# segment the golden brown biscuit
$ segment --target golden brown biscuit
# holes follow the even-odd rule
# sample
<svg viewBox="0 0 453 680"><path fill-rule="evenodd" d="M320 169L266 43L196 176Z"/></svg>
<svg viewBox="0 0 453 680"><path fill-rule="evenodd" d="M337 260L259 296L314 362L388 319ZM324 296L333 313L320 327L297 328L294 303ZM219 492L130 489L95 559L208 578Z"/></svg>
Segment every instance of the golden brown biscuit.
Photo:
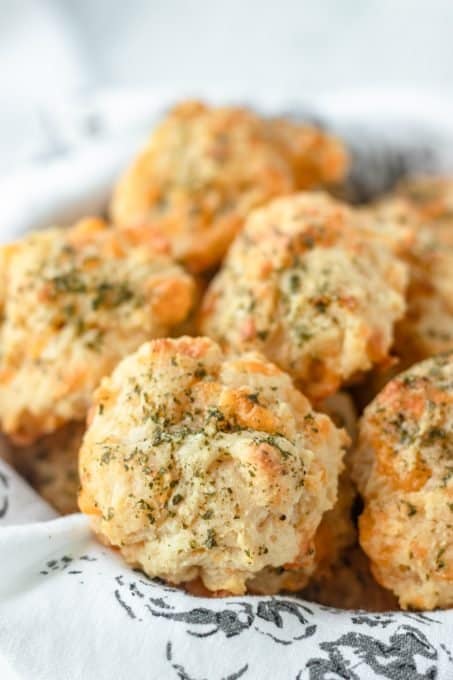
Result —
<svg viewBox="0 0 453 680"><path fill-rule="evenodd" d="M78 512L77 497L79 488L78 467L78 454L85 429L85 423L71 423L52 434L41 438L35 443L29 446L21 447L13 447L10 458L11 463L39 494L61 514L68 514Z"/></svg>
<svg viewBox="0 0 453 680"><path fill-rule="evenodd" d="M396 191L397 195L401 196L410 203L425 224L429 225L429 228L436 232L438 238L444 243L448 243L453 247L453 177L445 176L414 176L402 181L398 186Z"/></svg>
<svg viewBox="0 0 453 680"><path fill-rule="evenodd" d="M346 152L339 141L311 126L292 124L286 121L266 121L250 111L236 108L211 108L199 102L186 102L174 108L153 134L147 145L119 182L112 199L111 213L114 223L120 225L142 223L166 242L171 253L196 273L213 267L220 261L250 210L280 195L341 179L346 171L347 161Z"/></svg>
<svg viewBox="0 0 453 680"><path fill-rule="evenodd" d="M392 380L367 408L361 422L358 446L352 457L352 473L365 502L365 510L360 519L360 543L371 560L373 573L379 583L395 592L403 608L429 609L453 606L453 354L449 353L424 361Z"/></svg>
<svg viewBox="0 0 453 680"><path fill-rule="evenodd" d="M417 234L421 226L417 210L404 198L389 196L376 202L356 209L358 223L375 232L387 245L394 253L402 257L407 258L416 241Z"/></svg>
<svg viewBox="0 0 453 680"><path fill-rule="evenodd" d="M259 354L225 355L217 344L207 338L187 338L155 340L120 362L110 378L104 378L96 393L91 419L80 454L81 492L79 502L81 510L90 516L95 530L103 540L118 547L128 563L140 566L148 575L179 584L200 579L208 590L244 593L249 582L268 566L298 571L298 580L304 583L315 566L314 536L324 513L334 505L344 449L349 439L343 431L337 429L326 415L314 413L305 397L295 389L289 377Z"/></svg>
<svg viewBox="0 0 453 680"><path fill-rule="evenodd" d="M314 544L315 551L314 558L315 568L310 578L310 583L325 580L333 567L341 561L344 551L357 541L357 533L352 515L352 509L357 493L346 471L343 471L339 478L338 483L337 499L333 508L325 513L315 535ZM307 574L305 570L275 569L267 568L248 584L249 590L258 594L271 594L283 591L298 591L305 586L307 579ZM344 392L339 392L324 400L319 406L320 411L327 414L337 427L345 429L349 436L351 443L355 443L357 432L357 417L354 405L350 396Z"/></svg>
<svg viewBox="0 0 453 680"><path fill-rule="evenodd" d="M344 144L338 139L328 134L315 126L297 123L281 118L265 121L273 141L280 146L284 155L290 162L296 190L309 189L323 185L334 184L344 179L348 166L348 159Z"/></svg>
<svg viewBox="0 0 453 680"><path fill-rule="evenodd" d="M313 566L309 573L304 568L298 569L296 565L292 567L267 567L248 583L248 590L255 594L276 594L282 591L288 591L297 592L307 586L307 582L323 582L342 559L344 551L357 541L357 533L352 517L352 507L356 494L355 490L347 475L344 471L339 477L337 499L333 508L325 512L315 534L313 549Z"/></svg>
<svg viewBox="0 0 453 680"><path fill-rule="evenodd" d="M0 278L3 290L2 309L3 317L0 329L0 420L3 431L20 443L30 442L70 421L84 419L91 400L91 393L102 377L112 369L121 357L134 350L147 339L167 335L171 328L186 318L192 305L194 286L191 277L166 257L158 254L145 229L132 229L116 232L107 228L101 220L86 219L69 229L50 229L28 235L21 240L0 249Z"/></svg>
<svg viewBox="0 0 453 680"><path fill-rule="evenodd" d="M395 196L391 196L366 210L378 228L384 226L385 233L391 238L393 233L397 239L401 237L401 227L412 227L415 239L402 245L402 250L410 267L410 281L408 291L408 312L396 328L396 342L395 349L401 360L401 367L405 368L418 361L453 348L453 278L451 274L453 267L453 179L442 177L422 177L408 179L397 188Z"/></svg>
<svg viewBox="0 0 453 680"><path fill-rule="evenodd" d="M411 274L408 292L408 312L398 326L396 334L396 350L402 358L404 365L453 349L453 245L440 239L438 232L425 228L418 233L417 241L410 255Z"/></svg>
<svg viewBox="0 0 453 680"><path fill-rule="evenodd" d="M387 359L393 339L393 325L405 312L404 295L408 269L379 236L354 210L322 193L304 193L277 200L252 214L231 249L221 270L209 288L202 308L201 331L225 345L235 348L256 348L289 373L311 399L320 400L337 391L340 385Z"/></svg>
<svg viewBox="0 0 453 680"><path fill-rule="evenodd" d="M395 341L391 350L392 354L386 360L366 373L352 388L355 402L361 412L383 388L387 382L414 363L414 359L410 349L411 343L407 343L402 340L402 329L407 322L407 318L410 313L412 296L411 291L413 275L412 256L419 238L421 225L419 217L413 206L406 200L397 196L389 196L374 203L358 209L360 219L365 218L367 227L377 232L386 242L393 252L405 261L409 269L409 284L406 293L406 312L403 318L396 323L394 332L395 336Z"/></svg>
<svg viewBox="0 0 453 680"><path fill-rule="evenodd" d="M419 215L413 205L407 200L398 196L391 195L374 203L359 208L360 220L365 219L367 227L377 232L386 242L393 252L403 259L409 267L409 284L406 293L407 308L404 317L395 324L395 343L392 349L392 355L388 359L365 374L358 384L353 386L354 397L360 411L377 395L387 382L414 363L415 360L411 349L412 343L404 342L402 330L407 325L407 319L411 312L413 296L411 292L413 285L414 274L413 267L413 255L420 238L421 223Z"/></svg>

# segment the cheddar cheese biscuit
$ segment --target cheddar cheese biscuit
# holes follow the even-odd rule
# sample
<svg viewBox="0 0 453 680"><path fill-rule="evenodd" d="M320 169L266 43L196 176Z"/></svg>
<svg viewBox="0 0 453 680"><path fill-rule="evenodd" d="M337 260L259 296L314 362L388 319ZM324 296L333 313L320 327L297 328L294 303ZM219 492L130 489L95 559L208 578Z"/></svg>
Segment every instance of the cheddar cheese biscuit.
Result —
<svg viewBox="0 0 453 680"><path fill-rule="evenodd" d="M394 253L393 248L351 208L320 193L306 193L275 200L267 206L252 213L208 291L202 308L201 331L226 346L257 349L289 373L310 399L320 400L337 391L339 387L375 365L386 361L393 341L394 323L404 315L407 267Z"/></svg>
<svg viewBox="0 0 453 680"><path fill-rule="evenodd" d="M199 272L213 267L219 262L250 211L276 197L296 190L325 184L342 178L347 168L347 157L342 143L314 127L277 120L265 120L249 110L238 108L211 108L199 102L185 102L174 108L152 135L147 145L120 180L115 190L111 206L112 219L118 226L139 223L146 224L151 232L161 237L174 257L182 261L193 271Z"/></svg>
<svg viewBox="0 0 453 680"><path fill-rule="evenodd" d="M157 252L145 229L132 229L114 232L100 220L87 218L68 230L56 228L34 233L0 249L0 268L2 321L0 327L0 420L3 431L18 442L30 442L70 421L84 419L91 400L91 393L102 377L112 369L121 357L133 351L147 339L166 335L172 327L184 320L190 311L194 294L194 282L179 266Z"/></svg>
<svg viewBox="0 0 453 680"><path fill-rule="evenodd" d="M314 413L307 399L295 389L290 378L258 353L227 355L211 339L183 337L175 340L165 339L149 342L119 364L111 376L104 379L96 393L90 423L80 452L81 510L90 516L96 532L107 542L117 547L129 563L141 567L150 577L159 577L176 584L200 580L209 591L241 594L266 567L298 572L298 581L304 584L315 567L314 539L323 515L334 505L347 435L336 428L326 415Z"/></svg>
<svg viewBox="0 0 453 680"><path fill-rule="evenodd" d="M366 409L360 427L359 444L352 457L353 476L364 499L365 508L360 520L360 542L371 561L373 574L380 584L393 591L398 597L402 608L431 609L453 606L453 355L449 353L429 359L413 367L388 383L384 389Z"/></svg>

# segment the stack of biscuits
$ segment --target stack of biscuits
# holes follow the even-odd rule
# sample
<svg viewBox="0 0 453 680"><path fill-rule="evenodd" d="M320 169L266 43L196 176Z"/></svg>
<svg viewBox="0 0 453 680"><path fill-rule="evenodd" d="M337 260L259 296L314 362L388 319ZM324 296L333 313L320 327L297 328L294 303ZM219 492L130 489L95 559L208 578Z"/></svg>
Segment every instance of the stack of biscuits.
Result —
<svg viewBox="0 0 453 680"><path fill-rule="evenodd" d="M336 199L349 170L348 152L342 141L315 126L263 117L241 108L213 108L199 102L184 102L168 113L113 189L108 218L85 217L69 228L51 227L0 248L0 422L10 461L61 514L83 511L102 542L117 548L130 565L197 595L272 594L288 590L329 606L378 610L453 607L453 178L411 177L373 204L353 206Z"/></svg>

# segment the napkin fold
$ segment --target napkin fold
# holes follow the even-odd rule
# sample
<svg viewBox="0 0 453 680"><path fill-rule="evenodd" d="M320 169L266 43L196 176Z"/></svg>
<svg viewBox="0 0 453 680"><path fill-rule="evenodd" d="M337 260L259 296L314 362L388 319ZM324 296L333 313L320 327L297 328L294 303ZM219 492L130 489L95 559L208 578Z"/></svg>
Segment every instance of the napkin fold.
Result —
<svg viewBox="0 0 453 680"><path fill-rule="evenodd" d="M453 679L453 622L451 612L375 614L334 610L288 596L270 597L197 598L148 578L125 564L117 552L99 544L90 532L87 519L79 514L53 519L50 511L5 463L0 465L0 478L9 480L1 498L11 503L1 519L0 542L0 657L5 668L11 669L19 679L112 680L180 678L184 680L253 678L298 679L351 678L383 678L420 680L428 678ZM14 523L20 495L25 513L34 507L38 521L18 524Z"/></svg>

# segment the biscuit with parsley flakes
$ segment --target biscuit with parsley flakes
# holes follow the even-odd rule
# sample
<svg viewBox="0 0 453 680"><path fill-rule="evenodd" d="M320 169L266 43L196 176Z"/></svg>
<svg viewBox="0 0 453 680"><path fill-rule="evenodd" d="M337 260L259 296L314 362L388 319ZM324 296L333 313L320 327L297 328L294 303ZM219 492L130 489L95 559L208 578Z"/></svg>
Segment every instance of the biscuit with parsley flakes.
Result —
<svg viewBox="0 0 453 680"><path fill-rule="evenodd" d="M367 408L361 421L358 447L352 455L352 473L364 500L365 507L360 519L360 542L371 561L373 574L379 583L396 594L403 608L428 609L453 607L453 353L434 357L414 366L391 381Z"/></svg>
<svg viewBox="0 0 453 680"><path fill-rule="evenodd" d="M274 143L279 146L290 164L296 190L307 189L323 185L334 185L344 179L349 165L348 156L344 145L342 141L316 126L293 121L283 118L277 118L265 121L266 125Z"/></svg>
<svg viewBox="0 0 453 680"><path fill-rule="evenodd" d="M404 315L408 267L396 255L393 249L366 220L360 218L360 213L320 192L299 194L278 199L251 214L243 230L232 246L222 268L211 284L202 306L200 324L201 332L224 345L239 349L257 349L290 374L309 398L318 402L337 391L339 387L376 365L387 361L393 339L394 323Z"/></svg>
<svg viewBox="0 0 453 680"><path fill-rule="evenodd" d="M326 581L340 563L346 550L356 542L357 533L352 517L352 508L356 493L347 473L343 471L338 480L337 498L333 508L325 512L314 536L313 549L313 567L308 575L306 568L299 568L295 565L286 565L286 567L268 567L264 569L253 579L249 583L249 590L256 594L275 594L282 591L300 591L309 583L318 583Z"/></svg>
<svg viewBox="0 0 453 680"><path fill-rule="evenodd" d="M0 328L0 422L3 431L18 443L29 443L71 421L84 419L91 400L91 394L102 376L110 372L119 360L148 339L164 336L189 315L194 295L193 279L166 256L159 254L147 231L137 228L116 232L99 219L86 219L67 229L54 228L34 233L0 249L0 267L2 320Z"/></svg>
<svg viewBox="0 0 453 680"><path fill-rule="evenodd" d="M409 267L410 274L407 295L407 312L395 329L395 351L399 357L402 369L428 357L453 349L453 278L451 274L453 267L453 180L448 178L421 178L408 179L397 189L396 193L363 210L374 222L376 228L399 244L400 251ZM402 237L405 228L414 235L404 243Z"/></svg>
<svg viewBox="0 0 453 680"><path fill-rule="evenodd" d="M396 255L406 258L414 245L419 227L419 216L415 208L406 200L397 196L388 196L374 203L359 207L355 212L358 224L362 225L376 233Z"/></svg>
<svg viewBox="0 0 453 680"><path fill-rule="evenodd" d="M315 568L310 577L310 583L323 583L329 580L331 574L342 561L345 551L357 541L357 533L352 514L353 506L357 493L346 470L341 473L338 483L337 497L334 507L325 513L315 535L314 542L314 558ZM306 571L297 569L267 568L249 583L249 590L258 593L270 594L282 591L300 591L308 581ZM339 392L323 401L318 407L320 411L328 415L337 427L344 428L349 436L351 443L355 443L357 431L357 414L351 397L346 392Z"/></svg>
<svg viewBox="0 0 453 680"><path fill-rule="evenodd" d="M152 576L174 583L200 582L211 592L245 593L250 581L268 567L298 570L300 582L305 582L315 567L314 538L323 516L335 503L342 458L349 439L326 415L315 413L306 398L293 386L292 379L258 353L226 354L211 339L182 337L178 339L160 339L145 344L134 354L124 359L97 390L80 456L80 510L90 516L94 528L103 541L117 547L128 562Z"/></svg>
<svg viewBox="0 0 453 680"><path fill-rule="evenodd" d="M426 178L409 182L405 185L408 197L417 213L417 237L408 259L411 270L410 284L408 291L408 311L398 328L396 349L403 358L410 362L416 361L453 349L453 180L446 178L434 178L430 181Z"/></svg>
<svg viewBox="0 0 453 680"><path fill-rule="evenodd" d="M407 178L398 185L395 193L410 203L423 221L431 230L435 231L442 242L448 242L453 246L453 176L425 176L421 175Z"/></svg>
<svg viewBox="0 0 453 680"><path fill-rule="evenodd" d="M398 325L396 331L396 351L406 365L453 349L453 242L444 242L436 231L424 228L418 233L417 241L410 254L410 280L407 297L407 313Z"/></svg>
<svg viewBox="0 0 453 680"><path fill-rule="evenodd" d="M147 145L120 180L115 190L111 205L112 220L119 226L140 222L162 238L175 258L182 261L193 271L199 272L213 267L219 263L250 210L267 202L276 196L288 194L294 191L341 180L347 169L347 154L341 142L313 126L261 118L251 111L240 108L213 108L198 102L184 102L173 109L153 133Z"/></svg>

